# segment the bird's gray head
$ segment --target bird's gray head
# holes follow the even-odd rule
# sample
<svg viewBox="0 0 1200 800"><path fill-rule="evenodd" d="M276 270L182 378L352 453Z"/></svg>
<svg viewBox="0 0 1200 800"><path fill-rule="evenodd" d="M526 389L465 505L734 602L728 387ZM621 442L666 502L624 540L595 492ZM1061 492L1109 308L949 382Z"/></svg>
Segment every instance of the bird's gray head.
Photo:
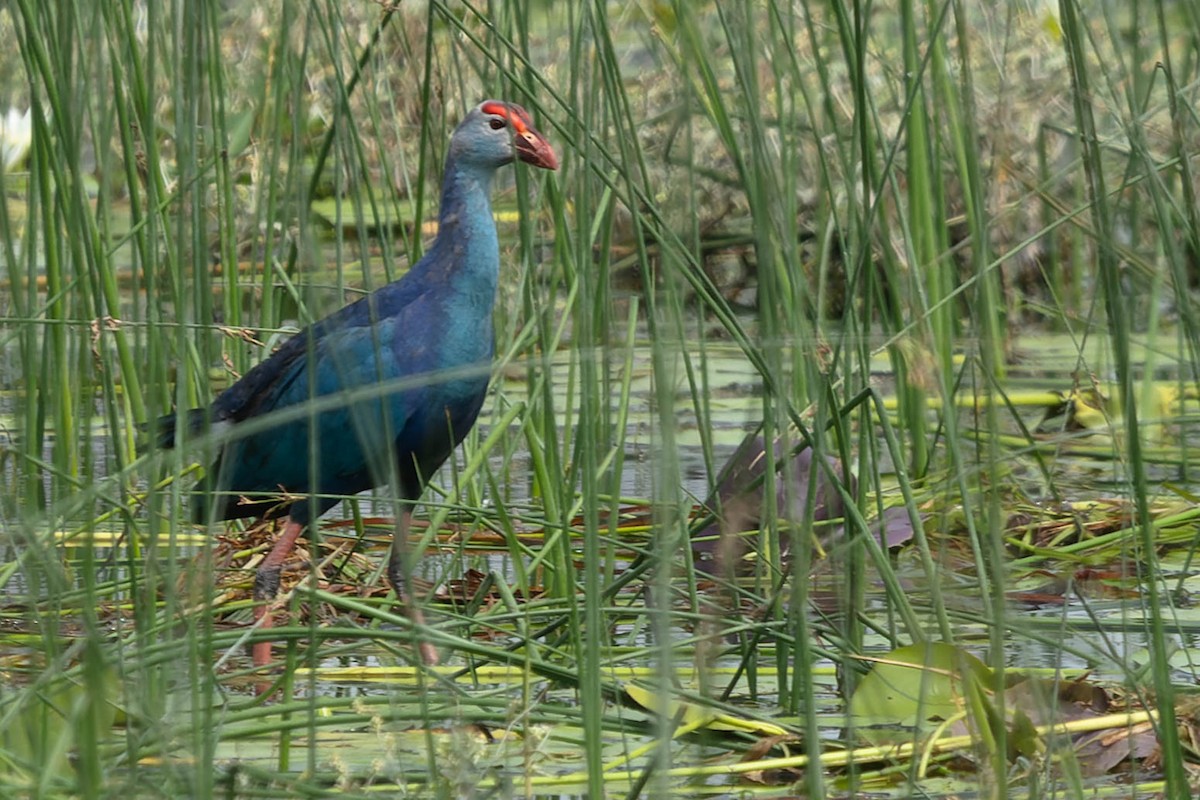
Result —
<svg viewBox="0 0 1200 800"><path fill-rule="evenodd" d="M529 115L522 106L495 100L487 100L470 111L455 130L450 143L450 155L460 163L474 163L495 167L510 163L516 158L535 166L552 170L558 167L557 157L547 140L533 128Z"/></svg>

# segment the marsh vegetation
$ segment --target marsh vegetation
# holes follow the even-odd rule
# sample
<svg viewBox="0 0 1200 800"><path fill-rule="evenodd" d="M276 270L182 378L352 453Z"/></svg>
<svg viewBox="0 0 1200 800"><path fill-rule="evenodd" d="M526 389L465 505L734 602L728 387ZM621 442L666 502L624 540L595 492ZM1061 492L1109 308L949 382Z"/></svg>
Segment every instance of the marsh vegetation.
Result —
<svg viewBox="0 0 1200 800"><path fill-rule="evenodd" d="M106 2L17 0L1 6L0 141L0 793L6 796L785 796L1192 797L1196 786L1197 532L1196 438L1200 212L1196 200L1200 18L1191 2L1091 3L606 2ZM502 250L494 371L481 420L426 492L411 536L427 624L415 628L397 609L382 571L397 509L389 491L345 499L286 565L274 670L254 669L251 580L275 533L271 525L191 525L186 499L224 434L200 434L173 451L147 446L146 424L176 409L201 408L300 328L404 273L429 244L448 136L464 113L486 96L524 104L562 159L553 176L521 168L500 176L494 203ZM434 642L446 660L433 668L414 659L414 642Z"/></svg>

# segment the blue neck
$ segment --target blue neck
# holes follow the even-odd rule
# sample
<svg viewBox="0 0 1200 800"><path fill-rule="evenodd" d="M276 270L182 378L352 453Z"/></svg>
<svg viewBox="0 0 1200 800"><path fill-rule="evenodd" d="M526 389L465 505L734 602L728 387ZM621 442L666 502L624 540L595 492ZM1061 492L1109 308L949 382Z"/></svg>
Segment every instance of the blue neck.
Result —
<svg viewBox="0 0 1200 800"><path fill-rule="evenodd" d="M431 257L437 250L442 263L456 265L453 273L446 276L448 282L477 302L486 304L489 312L494 299L498 279L499 253L498 239L490 203L491 185L495 170L491 167L459 163L451 156L447 163L443 184L437 238L431 249Z"/></svg>

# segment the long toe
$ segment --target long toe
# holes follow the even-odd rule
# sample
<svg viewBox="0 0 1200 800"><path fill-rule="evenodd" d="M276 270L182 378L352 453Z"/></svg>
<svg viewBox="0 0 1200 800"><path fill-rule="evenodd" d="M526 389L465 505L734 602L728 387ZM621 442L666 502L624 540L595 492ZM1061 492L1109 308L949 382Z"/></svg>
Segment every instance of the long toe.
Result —
<svg viewBox="0 0 1200 800"><path fill-rule="evenodd" d="M252 647L252 657L255 667L263 667L271 664L272 652L272 644L270 640L255 642ZM269 609L269 601L259 603L255 610L255 617L258 627L263 630L271 629L273 622Z"/></svg>

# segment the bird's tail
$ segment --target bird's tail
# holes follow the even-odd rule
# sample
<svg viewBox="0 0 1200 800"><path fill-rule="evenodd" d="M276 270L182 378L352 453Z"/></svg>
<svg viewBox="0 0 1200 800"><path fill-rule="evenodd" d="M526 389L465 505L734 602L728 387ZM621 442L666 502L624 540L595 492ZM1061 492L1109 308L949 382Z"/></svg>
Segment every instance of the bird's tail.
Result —
<svg viewBox="0 0 1200 800"><path fill-rule="evenodd" d="M171 449L175 447L181 420L189 438L200 435L210 428L209 408L196 408L180 413L165 415L142 427L146 436L138 449L143 451L148 449L148 440L152 436L158 449Z"/></svg>

